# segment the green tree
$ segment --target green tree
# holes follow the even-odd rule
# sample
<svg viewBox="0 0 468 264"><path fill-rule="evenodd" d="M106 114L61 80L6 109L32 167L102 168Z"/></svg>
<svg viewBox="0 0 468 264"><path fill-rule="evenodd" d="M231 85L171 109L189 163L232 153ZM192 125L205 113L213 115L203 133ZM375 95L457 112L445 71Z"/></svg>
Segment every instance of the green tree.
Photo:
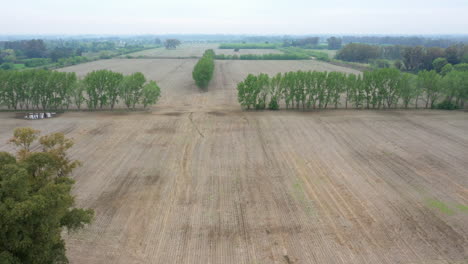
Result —
<svg viewBox="0 0 468 264"><path fill-rule="evenodd" d="M448 102L453 103L461 108L464 106L464 102L468 99L468 72L456 71L451 71L446 75L442 78L441 87L442 85L443 94L446 96L445 101Z"/></svg>
<svg viewBox="0 0 468 264"><path fill-rule="evenodd" d="M244 81L239 83L237 87L238 93L238 100L242 107L245 108L249 110L250 109L256 105L256 100L258 93L256 88L257 78L257 77L251 74L249 74Z"/></svg>
<svg viewBox="0 0 468 264"><path fill-rule="evenodd" d="M341 49L342 43L342 39L340 38L335 37L331 37L327 39L328 45L328 49L331 50L337 50Z"/></svg>
<svg viewBox="0 0 468 264"><path fill-rule="evenodd" d="M400 94L403 104L404 108L408 108L408 107L410 103L418 94L418 88L415 84L415 79L417 78L413 75L408 73L403 73L401 77L400 84Z"/></svg>
<svg viewBox="0 0 468 264"><path fill-rule="evenodd" d="M260 74L257 79L257 83L255 85L256 89L258 92L257 97L255 101L255 106L256 110L262 110L266 108L266 105L267 97L269 94L269 76L266 74Z"/></svg>
<svg viewBox="0 0 468 264"><path fill-rule="evenodd" d="M278 73L277 75L273 77L269 83L269 87L270 101L268 104L268 109L273 110L278 110L279 108L279 100L281 99L282 91L281 80L282 82L282 77L281 73Z"/></svg>
<svg viewBox="0 0 468 264"><path fill-rule="evenodd" d="M192 76L195 81L196 84L199 88L206 89L213 76L214 68L214 59L215 55L212 49L209 50L205 51L205 52L202 58L197 62L192 73Z"/></svg>
<svg viewBox="0 0 468 264"><path fill-rule="evenodd" d="M364 92L364 84L363 77L360 75L358 75L354 83L351 88L351 100L356 108L362 108L364 104L365 95Z"/></svg>
<svg viewBox="0 0 468 264"><path fill-rule="evenodd" d="M166 41L165 39L164 45L166 48L167 49L175 49L182 43L177 39L167 39Z"/></svg>
<svg viewBox="0 0 468 264"><path fill-rule="evenodd" d="M0 152L0 227L0 263L30 263L34 264L59 263L66 263L65 244L61 236L62 230L73 230L81 228L93 219L94 211L75 208L74 197L70 194L74 181L69 176L70 170L65 174L60 175L59 170L63 164L57 164L57 154L61 151L31 152L27 145L19 144L20 152L29 154L17 157L5 152ZM37 131L30 129L22 129L22 133L29 145L32 138L37 138Z"/></svg>
<svg viewBox="0 0 468 264"><path fill-rule="evenodd" d="M446 65L442 67L440 74L443 76L447 75L450 72L455 68L452 66L453 65L449 63L447 64Z"/></svg>
<svg viewBox="0 0 468 264"><path fill-rule="evenodd" d="M444 66L448 64L448 62L446 58L441 58L439 57L432 62L433 68L437 73L441 73Z"/></svg>
<svg viewBox="0 0 468 264"><path fill-rule="evenodd" d="M425 53L424 48L421 46L416 46L414 47L407 47L403 50L402 54L405 67L407 70L412 71L418 70L423 64L423 60Z"/></svg>
<svg viewBox="0 0 468 264"><path fill-rule="evenodd" d="M159 98L161 94L160 87L154 81L150 81L150 82L144 85L143 89L142 98L142 102L145 109L148 105L150 105L155 104Z"/></svg>
<svg viewBox="0 0 468 264"><path fill-rule="evenodd" d="M143 91L143 87L146 81L145 77L142 73L138 72L128 76L125 76L120 86L120 95L124 102L127 108L135 109L136 104L140 102Z"/></svg>
<svg viewBox="0 0 468 264"><path fill-rule="evenodd" d="M34 39L26 41L25 41L24 45L24 49L25 55L29 58L40 58L45 57L47 52L47 48L43 40L41 39Z"/></svg>
<svg viewBox="0 0 468 264"><path fill-rule="evenodd" d="M454 65L454 69L458 71L468 71L468 63L462 63Z"/></svg>
<svg viewBox="0 0 468 264"><path fill-rule="evenodd" d="M436 71L429 71L423 70L425 71L420 71L418 74L418 82L420 87L424 92L426 96L426 103L425 108L433 108L435 102L440 95L441 87L440 82L441 78L440 75L438 75Z"/></svg>
<svg viewBox="0 0 468 264"><path fill-rule="evenodd" d="M32 143L37 139L40 132L41 131L30 128L26 127L25 127L23 128L19 128L15 129L14 134L14 136L8 141L11 143L18 147L19 147L19 151L17 155L18 157L23 158L30 152L30 148Z"/></svg>
<svg viewBox="0 0 468 264"><path fill-rule="evenodd" d="M84 81L86 85L86 89L88 97L88 108L95 109L99 106L100 109L109 104L110 104L112 110L118 99L119 91L120 84L123 78L122 74L114 72L107 70L100 70L96 71L92 71L85 76Z"/></svg>
<svg viewBox="0 0 468 264"><path fill-rule="evenodd" d="M362 62L366 63L374 59L379 59L381 52L379 47L374 45L363 44L357 43L350 43L345 46L340 50L337 53L335 57L341 60L357 62Z"/></svg>
<svg viewBox="0 0 468 264"><path fill-rule="evenodd" d="M72 90L72 95L73 101L79 111L81 109L81 105L85 102L85 99L84 94L86 90L86 85L83 80L78 80L75 84L73 89Z"/></svg>
<svg viewBox="0 0 468 264"><path fill-rule="evenodd" d="M16 54L14 50L12 49L4 49L0 50L0 63L13 63L15 62L17 58L16 59Z"/></svg>

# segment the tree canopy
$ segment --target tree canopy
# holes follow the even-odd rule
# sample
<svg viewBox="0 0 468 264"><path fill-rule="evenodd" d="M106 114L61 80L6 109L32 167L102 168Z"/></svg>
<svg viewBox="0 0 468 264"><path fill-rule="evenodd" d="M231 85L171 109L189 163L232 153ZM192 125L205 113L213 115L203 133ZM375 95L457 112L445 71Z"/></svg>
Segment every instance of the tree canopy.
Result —
<svg viewBox="0 0 468 264"><path fill-rule="evenodd" d="M195 81L196 84L199 88L206 89L209 83L212 78L214 70L214 61L215 55L212 49L205 51L205 52L202 58L197 62L192 73L192 76Z"/></svg>
<svg viewBox="0 0 468 264"><path fill-rule="evenodd" d="M272 110L279 109L280 105L284 105L288 108L317 109L322 109L332 105L336 108L344 101L345 108L352 104L355 108L380 109L401 107L408 108L411 104L418 108L418 102L422 100L425 104L425 108L435 108L454 109L463 106L468 97L468 72L453 70L443 77L434 71L422 71L417 75L402 72L393 68L385 68L365 72L361 75L338 73L340 72L289 72L271 77L265 74L255 75L249 74L246 79L238 84L238 101L243 108L260 110L268 108Z"/></svg>
<svg viewBox="0 0 468 264"><path fill-rule="evenodd" d="M155 100L151 93L143 93L144 86L146 82L145 76L141 73L135 73L129 76L125 76L120 73L104 70L93 71L87 74L83 80L78 80L75 73L69 73L41 70L9 71L4 71L0 70L0 105L6 105L8 109L35 110L66 110L75 103L76 109L81 109L82 104L86 104L89 110L102 109L109 106L111 110L122 100L128 108L135 109L137 104L147 106L152 102L156 103L157 99ZM150 100L146 100L145 95L152 96Z"/></svg>
<svg viewBox="0 0 468 264"><path fill-rule="evenodd" d="M61 133L50 134L39 138L40 151L30 151L30 145L35 143L40 132L30 128L17 128L14 133L14 137L9 141L19 148L17 156L4 152L0 152L0 263L30 263L35 264L66 263L65 244L60 234L64 230L72 231L81 228L86 224L91 222L94 214L93 210L76 208L74 198L70 192L75 181L69 177L72 172L80 163L69 159L67 152L73 145L73 141L67 138Z"/></svg>
<svg viewBox="0 0 468 264"><path fill-rule="evenodd" d="M167 49L175 49L182 43L177 39L167 39L166 41L165 39L164 45L166 48Z"/></svg>
<svg viewBox="0 0 468 264"><path fill-rule="evenodd" d="M327 39L328 47L329 50L337 50L341 49L342 45L342 39L340 38L335 37L331 37Z"/></svg>

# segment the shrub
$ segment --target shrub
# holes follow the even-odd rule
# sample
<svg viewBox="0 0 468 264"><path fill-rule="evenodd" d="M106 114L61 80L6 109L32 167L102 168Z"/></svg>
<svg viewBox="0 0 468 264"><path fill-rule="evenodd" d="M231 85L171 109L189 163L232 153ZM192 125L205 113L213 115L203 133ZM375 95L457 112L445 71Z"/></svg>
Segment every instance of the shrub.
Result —
<svg viewBox="0 0 468 264"><path fill-rule="evenodd" d="M203 89L207 88L207 87L209 83L212 78L214 70L214 61L215 55L212 49L205 51L205 52L202 58L196 64L192 73L192 76L195 81L195 82L198 87Z"/></svg>
<svg viewBox="0 0 468 264"><path fill-rule="evenodd" d="M463 63L455 65L454 64L454 69L458 71L468 71L468 63Z"/></svg>
<svg viewBox="0 0 468 264"><path fill-rule="evenodd" d="M15 65L13 63L9 62L5 63L4 63L0 65L0 69L7 70L11 70L15 68Z"/></svg>
<svg viewBox="0 0 468 264"><path fill-rule="evenodd" d="M272 98L268 106L268 109L271 110L279 110L279 105L277 100L275 100Z"/></svg>
<svg viewBox="0 0 468 264"><path fill-rule="evenodd" d="M444 101L436 105L437 110L438 109L447 110L455 110L459 108L457 105L450 101L446 100L447 101Z"/></svg>
<svg viewBox="0 0 468 264"><path fill-rule="evenodd" d="M36 67L46 65L51 63L51 60L46 58L31 58L33 59L28 59L21 61L24 63L26 67Z"/></svg>

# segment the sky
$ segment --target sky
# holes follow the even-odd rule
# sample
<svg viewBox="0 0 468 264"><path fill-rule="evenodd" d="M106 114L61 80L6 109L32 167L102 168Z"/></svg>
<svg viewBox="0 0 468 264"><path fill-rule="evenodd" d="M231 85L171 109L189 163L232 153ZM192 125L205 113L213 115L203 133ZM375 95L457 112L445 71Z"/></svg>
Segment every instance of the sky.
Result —
<svg viewBox="0 0 468 264"><path fill-rule="evenodd" d="M0 17L0 34L132 34L258 34L264 35L271 34L286 34L296 35L306 34L468 34L468 0L306 0L168 0L164 1L156 0L18 0L12 1L0 0L3 11Z"/></svg>

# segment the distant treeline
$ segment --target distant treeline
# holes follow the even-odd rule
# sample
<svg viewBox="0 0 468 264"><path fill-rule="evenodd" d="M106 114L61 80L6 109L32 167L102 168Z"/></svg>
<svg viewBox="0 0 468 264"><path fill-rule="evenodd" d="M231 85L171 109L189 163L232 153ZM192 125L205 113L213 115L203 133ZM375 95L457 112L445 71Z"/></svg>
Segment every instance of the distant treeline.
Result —
<svg viewBox="0 0 468 264"><path fill-rule="evenodd" d="M277 49L285 53L279 53L257 54L245 54L238 55L236 54L232 55L218 54L214 57L219 60L307 60L313 57L319 60L325 61L329 61L330 59L327 53L312 50L308 49L304 49L295 47L287 47L285 48L281 48Z"/></svg>
<svg viewBox="0 0 468 264"><path fill-rule="evenodd" d="M453 65L461 63L468 63L468 45L461 44L451 46L447 48L415 46L413 47L407 46L381 46L357 43L351 43L346 45L336 54L336 58L344 61L361 62L366 63L381 59L397 60L394 65L387 64L382 65L382 67L387 67L394 66L399 69L409 71L430 70L434 69L433 61L439 58L445 59L449 63Z"/></svg>
<svg viewBox="0 0 468 264"><path fill-rule="evenodd" d="M391 45L414 46L437 47L447 48L447 47L461 43L468 43L468 36L447 37L433 38L413 36L343 36L342 39L344 43L361 43L381 45Z"/></svg>
<svg viewBox="0 0 468 264"><path fill-rule="evenodd" d="M251 74L237 86L239 102L243 108L260 110L265 109L278 110L283 103L287 108L318 109L323 109L333 105L336 109L343 100L347 109L349 104L356 108L386 109L401 107L407 108L413 105L417 108L422 100L425 108L433 108L454 109L462 106L468 98L468 72L452 71L443 77L434 71L422 71L417 75L401 72L396 69L380 69L366 72L362 75L348 74L336 72L305 72L301 71L282 74L280 73L273 77L263 74L256 76Z"/></svg>
<svg viewBox="0 0 468 264"><path fill-rule="evenodd" d="M195 81L196 84L199 88L206 89L208 85L212 78L214 70L215 65L214 64L215 52L211 49L205 51L201 59L196 64L192 73L192 76Z"/></svg>
<svg viewBox="0 0 468 264"><path fill-rule="evenodd" d="M23 67L56 66L63 66L76 64L92 60L96 58L105 59L115 56L140 51L147 48L142 45L131 44L111 41L96 41L90 42L82 40L71 40L67 41L51 40L33 39L31 40L7 41L0 42L0 68L7 70L10 69L15 69L15 65L22 65ZM88 56L89 53L96 53L98 55Z"/></svg>
<svg viewBox="0 0 468 264"><path fill-rule="evenodd" d="M88 109L92 110L108 108L113 109L115 105L121 101L130 109L135 109L136 105L141 104L146 108L148 105L155 104L160 95L160 89L154 81L147 82L145 76L141 73L135 73L131 75L125 76L120 73L104 70L95 71L88 73L81 81L77 78L75 73L67 73L54 71L42 70L6 71L0 70L0 105L6 106L9 110L67 110L75 105L77 109L81 109L82 105L86 104Z"/></svg>
<svg viewBox="0 0 468 264"><path fill-rule="evenodd" d="M268 54L254 54L232 55L228 55L220 54L215 56L216 59L221 60L306 60L311 58L307 55L290 53L286 54L278 53L279 54L274 53L270 53Z"/></svg>
<svg viewBox="0 0 468 264"><path fill-rule="evenodd" d="M288 40L288 39L283 40L283 47L297 47L312 48L318 45L320 38L318 37L305 37L307 38L293 39Z"/></svg>
<svg viewBox="0 0 468 264"><path fill-rule="evenodd" d="M329 36L320 35L316 36L253 36L232 38L240 43L273 43L280 44L284 46L311 46L326 42L330 39L335 38L331 41L341 40L343 44L354 43L359 43L379 45L390 45L413 46L436 47L440 47L444 48L461 43L468 43L468 35L452 36L371 36ZM229 37L226 35L225 39ZM335 43L335 48L337 43Z"/></svg>
<svg viewBox="0 0 468 264"><path fill-rule="evenodd" d="M341 39L339 38L332 37L326 40L328 44L319 44L319 37L306 37L308 38L290 39L285 39L280 43L271 43L267 42L263 43L228 43L220 44L219 49L233 49L237 50L242 49L274 49L284 47L298 47L308 49L337 49L341 48Z"/></svg>

